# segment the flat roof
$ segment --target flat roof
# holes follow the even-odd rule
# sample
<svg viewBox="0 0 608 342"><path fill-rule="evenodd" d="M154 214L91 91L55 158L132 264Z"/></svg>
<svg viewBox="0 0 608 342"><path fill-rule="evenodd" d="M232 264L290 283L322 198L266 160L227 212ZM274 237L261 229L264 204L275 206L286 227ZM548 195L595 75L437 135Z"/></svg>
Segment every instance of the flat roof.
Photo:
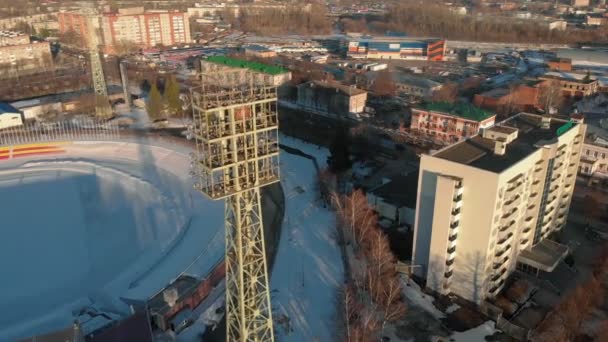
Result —
<svg viewBox="0 0 608 342"><path fill-rule="evenodd" d="M544 239L532 247L532 248L521 251L518 257L518 261L520 262L547 272L553 271L560 261L565 257L569 250L568 246L563 245L548 239Z"/></svg>
<svg viewBox="0 0 608 342"><path fill-rule="evenodd" d="M269 65L257 62L250 61L224 56L209 56L203 60L205 60L212 63L221 64L231 67L238 68L245 68L256 72L263 73L271 75L277 75L282 74L288 72L287 70L281 67L274 65Z"/></svg>
<svg viewBox="0 0 608 342"><path fill-rule="evenodd" d="M505 130L510 132L514 129L518 129L518 135L516 139L507 144L506 151L502 156L494 153L495 140L485 138L478 134L470 138L449 146L437 152L432 156L492 172L499 173L505 170L524 159L549 141L555 141L559 136L578 124L574 122L552 117L548 129L541 128L542 115L521 113L492 127L491 129Z"/></svg>
<svg viewBox="0 0 608 342"><path fill-rule="evenodd" d="M463 103L456 103L454 104L446 102L431 102L424 104L420 105L419 108L427 111L431 111L443 113L454 116L457 116L465 119L477 121L482 121L496 115L489 112L479 108L471 104Z"/></svg>
<svg viewBox="0 0 608 342"><path fill-rule="evenodd" d="M416 201L418 184L418 171L413 171L406 175L399 175L391 177L389 182L369 191L378 197L382 198L385 202L390 203L399 207L405 207L415 209L416 205Z"/></svg>
<svg viewBox="0 0 608 342"><path fill-rule="evenodd" d="M336 89L347 95L358 95L366 93L366 91L358 88L344 85L339 83L333 82L329 82L314 80L298 85L299 86L319 87L329 89Z"/></svg>

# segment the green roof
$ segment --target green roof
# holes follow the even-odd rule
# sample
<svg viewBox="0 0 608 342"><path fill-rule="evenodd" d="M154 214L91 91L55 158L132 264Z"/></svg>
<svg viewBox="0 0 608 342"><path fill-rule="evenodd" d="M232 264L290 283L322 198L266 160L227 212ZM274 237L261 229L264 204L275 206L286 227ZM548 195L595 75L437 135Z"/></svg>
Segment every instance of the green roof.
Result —
<svg viewBox="0 0 608 342"><path fill-rule="evenodd" d="M461 117L465 119L477 121L482 121L496 115L491 113L474 106L474 105L462 103L456 103L454 104L446 102L431 102L421 106L424 110L444 113Z"/></svg>
<svg viewBox="0 0 608 342"><path fill-rule="evenodd" d="M214 63L221 64L231 67L238 68L246 68L253 71L272 75L276 75L281 74L287 72L287 70L281 67L273 65L269 65L257 62L250 61L233 58L225 56L210 56L206 58L206 61Z"/></svg>

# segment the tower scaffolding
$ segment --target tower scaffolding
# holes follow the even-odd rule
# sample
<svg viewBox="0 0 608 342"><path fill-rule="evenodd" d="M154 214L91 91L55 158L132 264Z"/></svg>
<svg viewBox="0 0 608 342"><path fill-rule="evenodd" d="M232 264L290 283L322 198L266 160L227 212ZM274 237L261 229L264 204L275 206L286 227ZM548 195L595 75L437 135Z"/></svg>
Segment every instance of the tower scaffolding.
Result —
<svg viewBox="0 0 608 342"><path fill-rule="evenodd" d="M110 106L101 58L99 54L100 41L99 37L100 25L98 13L95 6L95 1L92 1L88 6L81 9L81 12L85 18L87 38L86 38L93 84L95 95L95 103L96 115L100 117L107 117L112 114L112 110Z"/></svg>
<svg viewBox="0 0 608 342"><path fill-rule="evenodd" d="M220 71L201 74L201 86L191 89L192 106L194 121L189 133L195 138L197 151L192 164L193 172L198 179L195 187L213 200L225 199L226 277L226 305L227 341L251 342L274 341L269 285L260 194L260 188L279 181L279 159L278 124L276 107L277 87L254 82L254 75L237 70Z"/></svg>

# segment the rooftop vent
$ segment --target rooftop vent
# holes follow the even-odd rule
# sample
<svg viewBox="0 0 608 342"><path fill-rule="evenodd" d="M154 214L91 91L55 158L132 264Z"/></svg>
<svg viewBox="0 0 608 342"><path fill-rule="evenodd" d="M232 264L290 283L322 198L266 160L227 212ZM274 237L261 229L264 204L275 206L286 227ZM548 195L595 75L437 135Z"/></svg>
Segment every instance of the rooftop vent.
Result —
<svg viewBox="0 0 608 342"><path fill-rule="evenodd" d="M495 142L494 149L494 153L495 155L499 155L501 156L505 154L506 152L507 143L504 141L496 140Z"/></svg>

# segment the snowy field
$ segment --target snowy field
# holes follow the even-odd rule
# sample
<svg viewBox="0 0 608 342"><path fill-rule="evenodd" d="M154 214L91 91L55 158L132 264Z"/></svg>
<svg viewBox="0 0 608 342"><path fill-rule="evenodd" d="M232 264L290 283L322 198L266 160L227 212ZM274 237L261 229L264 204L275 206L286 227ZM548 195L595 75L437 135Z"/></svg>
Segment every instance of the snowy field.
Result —
<svg viewBox="0 0 608 342"><path fill-rule="evenodd" d="M273 316L278 340L294 342L334 341L336 296L338 288L343 282L343 267L340 250L336 240L334 214L318 202L315 184L316 170L311 160L281 151L281 177L286 203L282 234L271 280ZM315 156L321 167L325 165L328 153L326 149L281 135L281 144L298 149L307 154Z"/></svg>
<svg viewBox="0 0 608 342"><path fill-rule="evenodd" d="M184 271L191 275L202 276L223 256L223 203L208 200L192 189L187 152L144 144L96 142L92 144L81 143L66 146L67 153L3 161L0 165L0 211L3 221L0 243L0 267L3 271L0 310L0 340L12 340L69 326L74 320L74 312L89 307L117 314L127 314L129 309L119 298L146 300Z"/></svg>

